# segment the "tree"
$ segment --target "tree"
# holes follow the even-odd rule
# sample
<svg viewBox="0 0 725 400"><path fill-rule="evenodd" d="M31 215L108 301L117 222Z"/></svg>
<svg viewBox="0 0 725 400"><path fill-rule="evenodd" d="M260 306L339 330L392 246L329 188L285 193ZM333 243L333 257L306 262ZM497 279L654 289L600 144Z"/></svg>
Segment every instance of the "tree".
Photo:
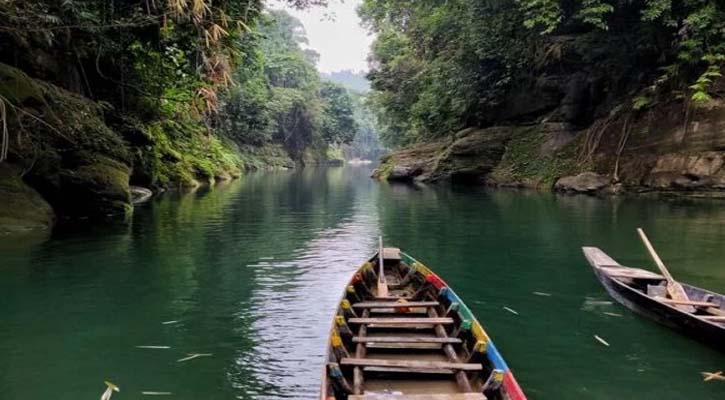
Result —
<svg viewBox="0 0 725 400"><path fill-rule="evenodd" d="M353 115L353 102L347 90L342 86L329 82L324 82L320 90L320 95L323 101L323 120L321 130L325 142L337 144L347 143L351 142L354 137L358 127Z"/></svg>

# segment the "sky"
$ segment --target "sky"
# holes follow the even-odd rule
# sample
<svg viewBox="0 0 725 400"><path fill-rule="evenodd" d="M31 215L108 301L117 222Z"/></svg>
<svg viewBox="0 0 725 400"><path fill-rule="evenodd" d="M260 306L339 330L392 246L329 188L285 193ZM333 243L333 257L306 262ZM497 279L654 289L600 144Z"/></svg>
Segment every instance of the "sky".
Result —
<svg viewBox="0 0 725 400"><path fill-rule="evenodd" d="M313 7L307 10L296 10L285 5L280 1L270 1L269 6L274 9L284 9L303 22L309 41L309 47L317 51L320 55L318 70L326 73L343 70L368 71L368 66L366 61L370 46L374 38L361 26L361 22L356 13L356 8L361 4L363 0L329 0L329 5L325 7Z"/></svg>

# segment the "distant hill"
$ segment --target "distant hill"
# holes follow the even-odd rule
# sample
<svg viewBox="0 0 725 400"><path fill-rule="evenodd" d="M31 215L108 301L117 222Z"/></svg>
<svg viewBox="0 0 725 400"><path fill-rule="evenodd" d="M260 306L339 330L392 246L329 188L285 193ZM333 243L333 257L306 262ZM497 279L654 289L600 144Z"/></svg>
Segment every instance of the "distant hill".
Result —
<svg viewBox="0 0 725 400"><path fill-rule="evenodd" d="M351 90L362 92L366 92L370 90L370 83L365 77L366 73L362 71L343 70L329 73L321 73L321 79L337 83Z"/></svg>

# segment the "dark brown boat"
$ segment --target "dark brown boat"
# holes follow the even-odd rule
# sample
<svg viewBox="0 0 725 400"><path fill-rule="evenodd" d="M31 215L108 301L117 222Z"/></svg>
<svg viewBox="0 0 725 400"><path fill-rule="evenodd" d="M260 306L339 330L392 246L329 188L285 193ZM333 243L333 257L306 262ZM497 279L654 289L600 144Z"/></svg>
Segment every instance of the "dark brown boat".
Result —
<svg viewBox="0 0 725 400"><path fill-rule="evenodd" d="M628 308L659 323L677 330L703 343L711 346L721 351L725 351L725 296L694 286L682 284L688 300L684 301L667 298L667 281L663 275L642 269L626 267L621 265L597 247L583 247L583 253L593 268L595 274L610 295L619 302Z"/></svg>
<svg viewBox="0 0 725 400"><path fill-rule="evenodd" d="M347 286L336 313L330 335L326 366L323 375L320 399L325 400L482 400L486 399L507 400L526 400L525 396L507 365L483 328L463 302L444 281L424 265L396 248L385 248L360 267Z"/></svg>

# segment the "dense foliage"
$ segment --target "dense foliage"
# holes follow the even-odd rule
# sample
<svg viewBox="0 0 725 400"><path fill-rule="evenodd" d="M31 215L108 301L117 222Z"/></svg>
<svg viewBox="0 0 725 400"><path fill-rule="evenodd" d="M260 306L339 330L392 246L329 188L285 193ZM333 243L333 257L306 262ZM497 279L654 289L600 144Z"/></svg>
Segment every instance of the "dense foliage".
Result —
<svg viewBox="0 0 725 400"><path fill-rule="evenodd" d="M233 77L241 84L231 88L224 98L224 106L218 119L226 134L242 142L260 144L271 141L283 144L295 158L302 158L302 151L309 147L323 147L349 142L353 137L357 127L353 117L352 101L346 89L328 82L322 83L315 68L316 54L300 46L307 43L305 32L300 22L285 12L272 10L260 23L258 32L247 36L242 46L251 49Z"/></svg>
<svg viewBox="0 0 725 400"><path fill-rule="evenodd" d="M299 48L304 34L298 21L283 13L265 13L263 0L0 0L0 63L16 67L38 82L48 82L71 93L57 99L78 95L100 106L106 123L128 145L130 157L119 160L133 168L132 181L142 185L163 186L222 176L245 167L240 154L222 132L228 132L237 144L283 143L295 157L306 147L349 141L351 112L346 107L344 94L326 96L315 68L313 55ZM13 77L0 75L0 120L10 129L3 129L1 160L7 158L32 170L35 161L27 161L43 146L48 147L47 138L70 128L52 112L65 108L48 102L48 98L28 98L22 94L30 86L6 85ZM288 4L298 7L325 4L323 0L287 0ZM30 129L29 120L34 121L44 129ZM92 162L93 155L84 155L84 163ZM46 111L39 111L38 103L47 104ZM25 146L14 145L26 136ZM104 147L117 146L109 141ZM39 157L56 156L43 153ZM86 141L99 140L89 136Z"/></svg>
<svg viewBox="0 0 725 400"><path fill-rule="evenodd" d="M354 118L357 124L357 130L352 141L349 145L343 146L344 155L347 160L365 160L376 161L388 151L382 144L379 135L376 116L366 93L352 92ZM356 86L356 82L352 85Z"/></svg>
<svg viewBox="0 0 725 400"><path fill-rule="evenodd" d="M725 3L718 0L639 0L635 1L603 0L568 1L562 0L464 1L365 0L359 11L371 31L378 34L371 57L373 97L383 129L382 135L389 144L399 145L450 133L467 126L489 124L511 116L529 92L555 86L564 87L574 74L582 74L597 82L601 92L591 95L598 98L587 113L592 116L598 108L612 108L612 104L599 104L636 93L634 108L645 107L663 97L677 96L697 102L709 101L710 83L718 76L725 61ZM588 123L585 118L579 116L570 118L574 123Z"/></svg>

